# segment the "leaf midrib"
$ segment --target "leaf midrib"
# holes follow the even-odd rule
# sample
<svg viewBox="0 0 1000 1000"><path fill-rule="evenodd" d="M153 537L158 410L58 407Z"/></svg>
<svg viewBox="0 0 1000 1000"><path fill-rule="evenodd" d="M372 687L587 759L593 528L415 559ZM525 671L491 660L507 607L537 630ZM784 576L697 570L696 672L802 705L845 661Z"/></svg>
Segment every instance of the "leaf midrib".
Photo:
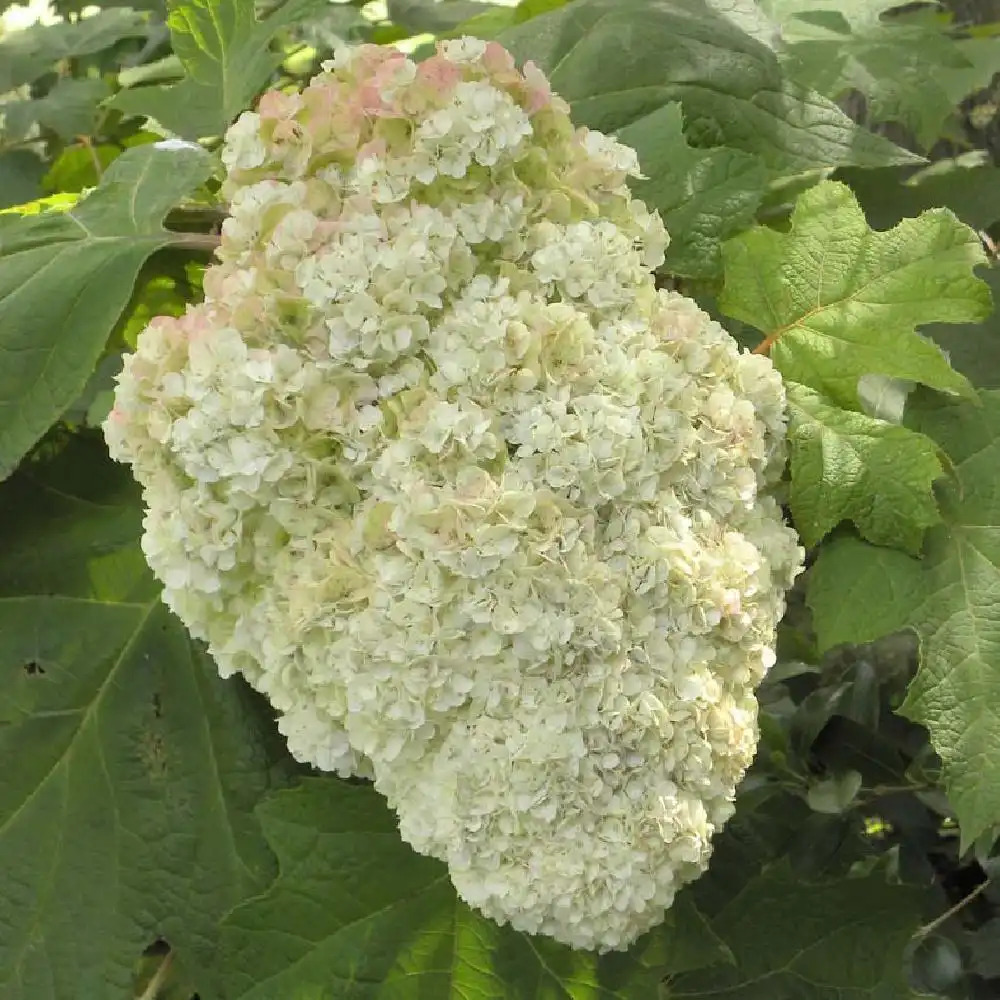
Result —
<svg viewBox="0 0 1000 1000"><path fill-rule="evenodd" d="M0 838L17 821L42 789L46 787L56 772L71 756L82 733L101 704L107 690L143 631L150 617L161 601L158 594L152 601L142 604L111 602L81 601L76 598L55 597L46 599L56 603L76 604L81 603L91 604L98 603L106 607L116 607L143 608L144 610L131 634L122 646L121 650L86 708L75 710L81 712L81 721L65 749L56 759L44 776L36 783L27 796L0 825ZM0 599L4 602L25 601L25 596ZM32 595L26 595L30 601Z"/></svg>

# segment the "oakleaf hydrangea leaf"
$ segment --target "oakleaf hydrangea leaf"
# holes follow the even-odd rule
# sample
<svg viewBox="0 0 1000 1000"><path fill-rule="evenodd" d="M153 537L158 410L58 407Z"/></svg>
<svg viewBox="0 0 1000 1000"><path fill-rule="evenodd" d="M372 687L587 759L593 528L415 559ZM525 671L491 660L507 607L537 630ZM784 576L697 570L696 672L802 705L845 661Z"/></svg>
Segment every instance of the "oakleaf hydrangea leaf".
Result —
<svg viewBox="0 0 1000 1000"><path fill-rule="evenodd" d="M812 389L788 382L792 482L790 501L796 527L806 545L815 545L841 521L852 520L863 537L876 544L898 546L914 553L919 551L926 528L941 521L931 486L943 472L933 440L904 427L832 405Z"/></svg>
<svg viewBox="0 0 1000 1000"><path fill-rule="evenodd" d="M25 149L13 149L0 154L0 210L34 200L41 194L41 181L45 173L45 164L33 151Z"/></svg>
<svg viewBox="0 0 1000 1000"><path fill-rule="evenodd" d="M684 136L681 104L671 103L621 130L618 140L636 149L644 177L631 185L636 195L659 212L672 238L667 250L664 269L676 275L704 278L717 276L721 271L720 242L749 225L767 187L767 172L758 158L738 150L721 148L704 150L691 148Z"/></svg>
<svg viewBox="0 0 1000 1000"><path fill-rule="evenodd" d="M823 546L808 577L808 602L812 609L818 647L823 652L845 643L860 644L870 642L908 627L916 609L926 598L926 589L920 560L898 550L869 544L852 535L844 535L833 539Z"/></svg>
<svg viewBox="0 0 1000 1000"><path fill-rule="evenodd" d="M783 38L782 61L793 78L834 100L855 89L868 97L868 118L873 121L898 121L911 130L924 148L932 146L960 100L973 91L988 84L994 72L1000 68L1000 49L993 39L953 39L947 33L936 10L923 10L881 19L882 12L901 6L897 0L819 0L760 0L764 10L780 24Z"/></svg>
<svg viewBox="0 0 1000 1000"><path fill-rule="evenodd" d="M858 408L858 378L871 373L911 380L952 394L969 395L972 390L966 378L953 370L939 348L916 332L917 325L933 322L977 322L991 312L990 290L972 271L986 259L978 236L946 210L929 210L916 219L907 219L888 232L872 231L849 188L836 182L824 182L806 191L796 203L788 233L759 226L735 237L722 246L726 283L719 305L726 314L753 325L765 334L763 345L785 378L822 392L833 402L850 409Z"/></svg>
<svg viewBox="0 0 1000 1000"><path fill-rule="evenodd" d="M565 5L574 0L521 0L514 6L500 6L485 4L476 4L484 9L455 27L450 34L454 37L469 35L486 40L494 38L507 29Z"/></svg>
<svg viewBox="0 0 1000 1000"><path fill-rule="evenodd" d="M32 126L36 124L52 130L65 141L69 141L80 135L88 135L93 131L98 105L109 93L109 86L101 79L62 78L58 81L44 97L7 102L0 107L4 120L4 132L7 139L20 139L27 136Z"/></svg>
<svg viewBox="0 0 1000 1000"><path fill-rule="evenodd" d="M387 12L392 23L412 33L443 33L451 31L464 22L488 12L499 11L503 9L477 0L387 0L386 5Z"/></svg>
<svg viewBox="0 0 1000 1000"><path fill-rule="evenodd" d="M263 890L274 875L274 861L251 810L260 796L292 773L269 719L244 685L223 680L164 607L137 545L142 513L136 488L108 460L98 442L77 440L50 462L26 466L0 488L5 516L0 551L0 755L11 764L0 773L0 850L5 884L0 900L0 993L7 1000L61 1000L131 996L132 969L143 948L162 935L207 995L218 995L203 972L211 968L219 920L234 904Z"/></svg>
<svg viewBox="0 0 1000 1000"><path fill-rule="evenodd" d="M272 39L279 30L325 5L322 0L287 0L264 20L258 21L254 14L254 5L240 0L175 0L170 5L168 22L174 52L184 65L187 76L177 84L140 87L122 91L110 104L126 114L148 116L178 135L191 139L219 135L234 118L248 106L283 57L271 49Z"/></svg>
<svg viewBox="0 0 1000 1000"><path fill-rule="evenodd" d="M899 167L870 170L847 168L840 176L849 185L862 206L871 225L878 229L887 229L909 216L915 216L930 208L947 207L963 222L976 230L987 230L1000 220L1000 168L991 163L983 150L959 157L940 160L928 167L915 173Z"/></svg>
<svg viewBox="0 0 1000 1000"><path fill-rule="evenodd" d="M776 51L781 48L782 41L778 24L762 9L758 0L707 0L709 6L723 15L746 33L771 49Z"/></svg>
<svg viewBox="0 0 1000 1000"><path fill-rule="evenodd" d="M953 367L967 376L973 384L982 389L1000 388L1000 311L994 311L985 321L972 327L944 324L929 326L926 331L944 351ZM1000 302L1000 268L994 266L984 276L992 291L995 301Z"/></svg>
<svg viewBox="0 0 1000 1000"><path fill-rule="evenodd" d="M666 922L640 939L629 952L601 957L500 926L472 911L456 897L443 863L414 853L400 838L395 817L372 787L331 778L308 780L298 788L270 796L258 809L261 824L279 862L280 875L267 894L236 908L223 923L223 970L227 996L233 1000L274 1000L315 995L334 1000L425 996L437 998L525 996L563 1000L650 1000L664 975L727 961L730 955L692 904L683 895L669 912Z"/></svg>
<svg viewBox="0 0 1000 1000"><path fill-rule="evenodd" d="M672 102L681 102L695 146L730 146L758 156L770 170L781 175L836 165L876 166L918 161L909 153L856 125L834 103L787 78L772 50L743 31L729 17L698 0L665 3L654 0L576 0L562 8L533 19L502 34L499 40L521 60L531 60L549 74L553 89L571 103L577 124L613 133Z"/></svg>
<svg viewBox="0 0 1000 1000"><path fill-rule="evenodd" d="M945 786L961 827L964 846L1000 820L1000 744L997 739L996 707L1000 702L1000 620L996 613L1000 582L1000 495L996 487L1000 455L1000 392L983 392L981 407L943 403L920 410L918 426L944 449L954 464L954 476L943 480L944 524L929 531L922 561L847 537L823 548L811 575L809 594L819 643L825 649L842 642L865 642L908 626L920 635L920 666L901 711L908 717L928 727L934 748L942 759Z"/></svg>
<svg viewBox="0 0 1000 1000"><path fill-rule="evenodd" d="M182 240L161 225L168 210L210 174L212 158L198 147L168 148L162 143L130 149L109 166L99 187L70 211L26 216L0 214L0 479L10 474L21 458L81 392L97 361L109 334L129 300L140 266L159 248Z"/></svg>
<svg viewBox="0 0 1000 1000"><path fill-rule="evenodd" d="M91 16L73 21L58 21L52 24L36 24L4 35L0 40L0 94L5 94L46 74L60 60L87 56L101 51L126 38L144 36L149 29L146 16L132 9L100 10Z"/></svg>
<svg viewBox="0 0 1000 1000"><path fill-rule="evenodd" d="M784 860L768 867L741 890L712 921L712 926L736 959L731 965L717 965L670 980L668 994L671 1000L772 1000L798 998L814 1000L897 1000L907 994L902 954L920 919L922 889L887 883L882 873L827 883L805 886Z"/></svg>

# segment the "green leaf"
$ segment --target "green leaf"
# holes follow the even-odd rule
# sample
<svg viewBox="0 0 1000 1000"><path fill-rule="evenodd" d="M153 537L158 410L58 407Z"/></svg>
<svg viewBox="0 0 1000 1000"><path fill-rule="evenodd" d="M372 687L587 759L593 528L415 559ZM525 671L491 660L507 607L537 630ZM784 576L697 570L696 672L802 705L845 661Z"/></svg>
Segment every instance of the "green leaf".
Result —
<svg viewBox="0 0 1000 1000"><path fill-rule="evenodd" d="M141 275L136 287L126 319L119 327L120 342L130 350L135 350L139 335L156 316L182 316L189 301L198 298L201 291L200 283L185 282L176 274L154 273L147 278Z"/></svg>
<svg viewBox="0 0 1000 1000"><path fill-rule="evenodd" d="M903 951L919 920L922 889L887 884L882 874L818 884L804 884L785 862L778 862L747 884L713 921L712 926L736 957L733 966L718 966L680 976L670 982L668 995L673 1000L700 998L724 1000L898 1000L907 994L903 971Z"/></svg>
<svg viewBox="0 0 1000 1000"><path fill-rule="evenodd" d="M994 310L984 322L975 326L956 326L941 324L929 325L925 331L944 351L953 367L968 377L972 383L981 388L1000 388L1000 309ZM1000 303L1000 268L995 266L983 275L991 289L995 302Z"/></svg>
<svg viewBox="0 0 1000 1000"><path fill-rule="evenodd" d="M45 172L45 163L33 152L23 148L0 153L0 210L29 202L42 195L41 182Z"/></svg>
<svg viewBox="0 0 1000 1000"><path fill-rule="evenodd" d="M468 0L387 0L387 10L389 18L393 23L414 34L423 33L437 34L450 32L462 23L492 11L500 12L494 5Z"/></svg>
<svg viewBox="0 0 1000 1000"><path fill-rule="evenodd" d="M137 10L152 11L158 14L165 14L166 0L102 0L101 8L129 7ZM81 14L86 8L94 6L88 0L51 0L51 4L57 13L64 17L73 14Z"/></svg>
<svg viewBox="0 0 1000 1000"><path fill-rule="evenodd" d="M767 172L757 158L733 149L692 149L684 137L681 105L674 103L665 106L621 130L617 138L637 150L645 179L632 183L634 193L659 212L671 237L664 267L668 272L685 277L710 278L721 274L720 242L750 224L767 186Z"/></svg>
<svg viewBox="0 0 1000 1000"><path fill-rule="evenodd" d="M60 60L90 55L106 49L125 38L145 36L147 29L147 18L134 10L100 10L91 16L71 22L64 21L51 24L36 24L0 37L0 94L9 92L44 75Z"/></svg>
<svg viewBox="0 0 1000 1000"><path fill-rule="evenodd" d="M863 412L871 417L897 425L903 422L907 397L917 387L912 381L894 378L889 376L868 374L859 377L858 388L859 401Z"/></svg>
<svg viewBox="0 0 1000 1000"><path fill-rule="evenodd" d="M445 34L452 36L469 35L486 40L493 39L503 31L540 15L564 6L572 0L522 0L514 6L498 6L485 4L485 12L477 13Z"/></svg>
<svg viewBox="0 0 1000 1000"><path fill-rule="evenodd" d="M102 172L119 156L122 150L114 145L104 143L88 146L81 143L65 148L53 161L42 181L43 190L48 193L80 193L86 188L95 187L100 181L98 166Z"/></svg>
<svg viewBox="0 0 1000 1000"><path fill-rule="evenodd" d="M782 41L778 25L763 11L757 0L708 0L709 6L726 17L744 32L774 51L780 50Z"/></svg>
<svg viewBox="0 0 1000 1000"><path fill-rule="evenodd" d="M32 126L36 124L53 131L64 141L69 141L80 135L90 135L93 131L99 103L111 92L108 86L102 79L72 78L61 78L44 97L32 100L18 100L0 106L5 119L5 131L11 139L20 139L27 136Z"/></svg>
<svg viewBox="0 0 1000 1000"><path fill-rule="evenodd" d="M901 786L906 780L906 763L896 744L878 731L880 705L878 705L879 693L876 679L874 695L876 720L873 727L869 719L863 724L838 713L830 719L810 748L812 753L824 768L839 772L854 770L861 774L865 784L871 786L882 785Z"/></svg>
<svg viewBox="0 0 1000 1000"><path fill-rule="evenodd" d="M0 479L8 476L18 462L83 389L110 332L129 299L139 268L154 251L171 243L183 244L183 239L161 226L167 210L209 176L212 162L208 154L196 147L160 142L127 151L110 166L99 187L70 211L29 216L0 215Z"/></svg>
<svg viewBox="0 0 1000 1000"><path fill-rule="evenodd" d="M110 463L99 440L80 439L50 462L30 464L0 488L5 517L0 548L0 754L18 764L0 773L0 848L5 876L0 908L0 994L7 1000L62 1000L129 996L134 964L143 948L160 935L170 942L187 968L211 968L220 918L233 905L263 889L274 875L274 861L251 810L264 791L287 782L290 764L257 700L243 684L223 681L162 605L137 544L141 507L127 471Z"/></svg>
<svg viewBox="0 0 1000 1000"><path fill-rule="evenodd" d="M1000 220L1000 168L985 161L983 152L957 158L940 160L929 167L915 173L905 168L886 168L871 170L847 168L838 174L851 188L864 210L870 225L877 229L887 229L907 217L916 216L929 208L944 207L954 212L962 222L975 229L986 230Z"/></svg>
<svg viewBox="0 0 1000 1000"><path fill-rule="evenodd" d="M859 127L827 99L787 79L772 51L740 30L732 21L700 0L579 0L503 33L499 40L521 60L533 60L549 74L553 88L571 103L576 123L613 133L672 102L681 102L693 144L699 146L725 145L758 156L774 174L792 174L811 169L850 164L875 166L917 161L909 153Z"/></svg>
<svg viewBox="0 0 1000 1000"><path fill-rule="evenodd" d="M744 887L760 875L766 867L795 849L812 814L801 797L772 784L759 795L746 789L752 778L744 781L737 793L736 812L713 842L713 853L709 870L687 889L700 911L708 917L711 926Z"/></svg>
<svg viewBox="0 0 1000 1000"><path fill-rule="evenodd" d="M964 986L964 965L961 953L954 942L940 934L936 934L921 938L915 945L909 958L909 978L921 996L947 997L956 987Z"/></svg>
<svg viewBox="0 0 1000 1000"><path fill-rule="evenodd" d="M943 471L933 440L906 428L832 405L820 394L796 383L787 383L790 421L791 479L790 503L795 525L806 545L813 546L842 521L853 521L863 537L876 544L896 546L916 554L920 549L926 529L941 520L932 487Z"/></svg>
<svg viewBox="0 0 1000 1000"><path fill-rule="evenodd" d="M782 59L793 78L834 100L856 89L868 98L868 118L873 122L898 121L910 130L924 149L931 147L963 97L988 84L994 72L1000 68L1000 51L993 40L978 39L958 40L949 37L946 23L935 12L917 11L881 19L882 12L901 6L896 0L761 0L762 8L780 24L784 41Z"/></svg>
<svg viewBox="0 0 1000 1000"><path fill-rule="evenodd" d="M121 70L118 75L118 83L120 87L125 89L142 84L161 83L174 83L184 77L184 65L175 54L172 53L150 63L144 63L137 66L130 66Z"/></svg>
<svg viewBox="0 0 1000 1000"><path fill-rule="evenodd" d="M886 232L871 231L849 187L826 181L802 193L795 206L788 233L757 226L724 244L725 288L719 304L724 313L751 324L764 333L774 362L785 378L823 392L832 401L850 410L859 407L858 378L871 373L911 380L949 393L970 395L970 383L950 367L938 347L915 332L916 325L932 322L976 322L991 313L990 288L973 274L973 268L986 260L979 238L946 210L929 211Z"/></svg>
<svg viewBox="0 0 1000 1000"><path fill-rule="evenodd" d="M30 202L13 206L0 211L0 215L9 216L36 216L46 213L68 212L80 201L78 193L66 192L40 197ZM0 231L5 220L0 219Z"/></svg>
<svg viewBox="0 0 1000 1000"><path fill-rule="evenodd" d="M598 958L592 953L575 951L544 938L529 937L485 919L458 901L442 863L414 853L400 838L395 817L372 787L329 778L305 781L301 787L269 797L257 811L268 839L279 858L280 876L267 894L235 909L224 922L225 995L232 1000L288 1000L293 997L322 997L328 1000L408 998L519 997L557 1000L648 1000L656 995L658 980L670 970L681 971L727 960L728 954L693 905L682 895L662 926L643 937L631 951Z"/></svg>
<svg viewBox="0 0 1000 1000"><path fill-rule="evenodd" d="M966 940L970 955L970 969L983 978L1000 978L1000 930L1000 917L994 917L980 925Z"/></svg>
<svg viewBox="0 0 1000 1000"><path fill-rule="evenodd" d="M104 355L98 363L82 393L63 414L63 422L76 429L83 427L100 428L114 406L115 377L121 372L123 364L123 354L119 351L114 351Z"/></svg>
<svg viewBox="0 0 1000 1000"><path fill-rule="evenodd" d="M863 644L907 628L916 610L925 598L925 587L919 561L901 551L870 545L853 536L845 535L826 542L808 576L808 603L813 612L813 622L820 653L842 644Z"/></svg>
<svg viewBox="0 0 1000 1000"><path fill-rule="evenodd" d="M815 781L808 789L807 803L814 812L826 814L840 814L849 808L854 801L862 785L862 776L857 770L849 770L842 775Z"/></svg>
<svg viewBox="0 0 1000 1000"><path fill-rule="evenodd" d="M172 0L168 20L174 52L182 62L187 75L180 83L132 88L119 93L108 105L128 115L148 116L173 133L191 139L220 135L238 115L249 107L252 99L266 84L283 57L280 52L272 51L271 42L280 30L323 7L323 0L287 0L263 20L256 20L253 4L235 0Z"/></svg>
<svg viewBox="0 0 1000 1000"><path fill-rule="evenodd" d="M317 52L335 50L339 45L364 43L370 41L375 24L361 13L359 5L341 2L325 4L310 16L309 11L297 26L292 36L296 41L305 43L302 47L290 46L285 49L285 56L281 66L284 73L296 77L307 76L314 70Z"/></svg>
<svg viewBox="0 0 1000 1000"><path fill-rule="evenodd" d="M1000 496L996 489L996 471L1000 464L1000 392L983 392L981 408L970 404L926 406L918 412L918 429L933 438L954 462L954 481L945 480L942 503L945 524L929 532L923 561L845 538L825 547L811 573L809 594L818 640L823 648L842 642L864 642L909 625L920 636L920 665L900 712L929 729L932 744L942 760L944 784L961 826L963 846L972 842L985 830L1000 821L1000 746L997 739L996 706L1000 701L1000 621L996 613L1000 584Z"/></svg>

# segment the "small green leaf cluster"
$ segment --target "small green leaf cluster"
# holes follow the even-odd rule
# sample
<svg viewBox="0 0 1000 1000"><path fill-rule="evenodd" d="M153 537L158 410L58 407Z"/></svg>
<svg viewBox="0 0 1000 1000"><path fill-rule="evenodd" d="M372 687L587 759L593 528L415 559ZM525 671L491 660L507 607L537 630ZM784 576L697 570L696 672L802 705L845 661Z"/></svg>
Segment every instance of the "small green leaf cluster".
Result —
<svg viewBox="0 0 1000 1000"><path fill-rule="evenodd" d="M543 997L600 1000L721 997L754 1000L995 996L1000 980L1000 860L1000 615L1000 311L1000 173L992 75L998 67L998 24L971 24L938 7L877 0L399 0L377 5L354 0L113 0L96 6L58 0L48 20L16 29L0 1L0 744L0 998L14 1000L286 1000L290 998ZM639 154L631 192L659 213L671 238L656 284L694 299L749 351L768 356L786 384L789 454L777 495L807 551L807 566L778 631L777 661L760 687L758 753L705 875L681 891L662 921L625 952L600 955L494 924L458 898L441 861L416 854L401 838L395 815L368 782L315 774L291 758L270 708L239 679L220 680L215 662L167 610L140 547L144 506L128 471L110 461L100 430L123 359L154 316L178 317L204 298L202 279L230 208L220 153L224 131L268 89L294 94L341 42L375 41L426 59L436 39L490 37L546 73L577 125L612 134Z"/></svg>

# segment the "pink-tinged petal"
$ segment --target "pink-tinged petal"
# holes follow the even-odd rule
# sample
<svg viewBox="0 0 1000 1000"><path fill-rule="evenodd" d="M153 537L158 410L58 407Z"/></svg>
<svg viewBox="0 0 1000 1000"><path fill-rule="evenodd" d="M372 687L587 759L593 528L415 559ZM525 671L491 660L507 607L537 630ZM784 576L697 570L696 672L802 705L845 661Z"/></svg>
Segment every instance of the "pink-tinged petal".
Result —
<svg viewBox="0 0 1000 1000"><path fill-rule="evenodd" d="M373 75L384 65L407 60L405 54L396 49L386 46L366 44L360 47L359 53L352 64L351 69L354 76L359 79L367 79Z"/></svg>
<svg viewBox="0 0 1000 1000"><path fill-rule="evenodd" d="M516 71L516 66L512 55L496 41L489 41L486 46L482 61L484 66L490 74L505 74Z"/></svg>
<svg viewBox="0 0 1000 1000"><path fill-rule="evenodd" d="M523 71L528 99L528 105L526 109L529 113L535 113L552 104L553 98L551 87L548 80L534 62L529 61L524 64Z"/></svg>
<svg viewBox="0 0 1000 1000"><path fill-rule="evenodd" d="M348 94L342 91L336 102L332 104L324 120L329 126L329 132L336 140L339 146L344 147L355 144L357 135L364 127L366 123L366 115L356 93Z"/></svg>
<svg viewBox="0 0 1000 1000"><path fill-rule="evenodd" d="M185 322L187 315L181 320L171 316L156 316L149 322L148 327L154 329L160 333L168 343L175 345L187 339L188 333Z"/></svg>
<svg viewBox="0 0 1000 1000"><path fill-rule="evenodd" d="M273 89L263 94L259 100L257 110L262 119L283 119L292 117L303 105L299 94L287 94Z"/></svg>
<svg viewBox="0 0 1000 1000"><path fill-rule="evenodd" d="M378 116L383 108L383 102L381 94L382 89L376 82L367 82L361 87L359 92L360 106L365 114L371 116Z"/></svg>
<svg viewBox="0 0 1000 1000"><path fill-rule="evenodd" d="M455 88L463 78L462 70L459 66L439 54L429 58L417 66L417 81L425 87L433 97L445 100L450 97Z"/></svg>
<svg viewBox="0 0 1000 1000"><path fill-rule="evenodd" d="M187 339L188 341L213 336L217 328L226 324L219 321L219 311L206 303L189 309L179 321L168 316L170 323L165 325L165 333L176 342Z"/></svg>

